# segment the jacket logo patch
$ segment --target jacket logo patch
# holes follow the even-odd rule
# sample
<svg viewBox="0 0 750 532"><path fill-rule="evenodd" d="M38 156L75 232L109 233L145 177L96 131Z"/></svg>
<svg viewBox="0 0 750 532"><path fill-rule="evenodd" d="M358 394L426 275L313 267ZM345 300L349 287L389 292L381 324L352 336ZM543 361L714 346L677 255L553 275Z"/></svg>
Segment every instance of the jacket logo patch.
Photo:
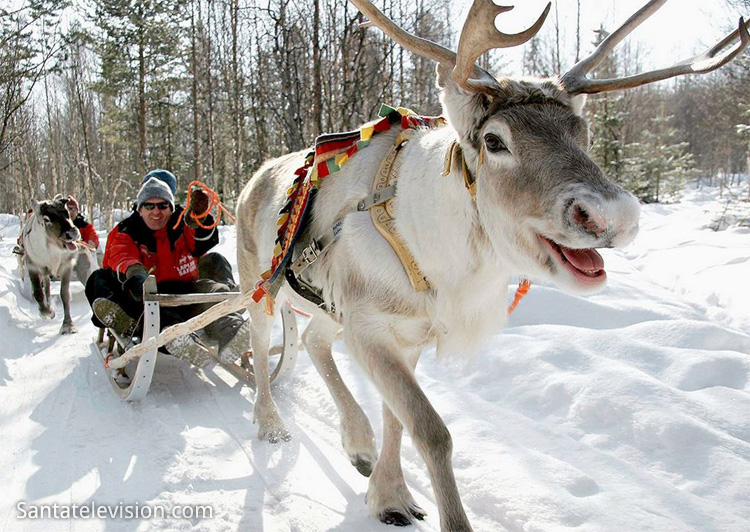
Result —
<svg viewBox="0 0 750 532"><path fill-rule="evenodd" d="M197 270L197 264L193 257L189 256L184 256L180 258L178 263L176 267L177 273L181 276L185 276Z"/></svg>

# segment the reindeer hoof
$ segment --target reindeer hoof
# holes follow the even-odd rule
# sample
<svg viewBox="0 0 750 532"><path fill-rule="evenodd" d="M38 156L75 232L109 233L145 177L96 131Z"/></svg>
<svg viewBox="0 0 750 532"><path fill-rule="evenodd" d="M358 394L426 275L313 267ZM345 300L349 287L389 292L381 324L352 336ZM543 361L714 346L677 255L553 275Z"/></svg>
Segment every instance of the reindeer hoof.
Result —
<svg viewBox="0 0 750 532"><path fill-rule="evenodd" d="M55 318L55 313L54 309L50 308L46 309L41 309L39 310L40 314L41 317L45 319L50 319L50 320Z"/></svg>
<svg viewBox="0 0 750 532"><path fill-rule="evenodd" d="M427 515L425 511L420 507L415 504L410 504L408 509L412 516L418 520L422 521Z"/></svg>
<svg viewBox="0 0 750 532"><path fill-rule="evenodd" d="M353 466L357 469L359 473L368 478L372 473L373 469L373 461L361 455L357 455L350 460Z"/></svg>
<svg viewBox="0 0 750 532"><path fill-rule="evenodd" d="M393 509L391 510L386 510L379 515L379 520L385 524L389 525L400 526L410 526L412 523L410 518L398 510Z"/></svg>
<svg viewBox="0 0 750 532"><path fill-rule="evenodd" d="M292 437L290 433L286 429L282 428L281 429L269 430L259 432L259 439L268 441L268 442L273 444L282 442L286 442L291 441Z"/></svg>
<svg viewBox="0 0 750 532"><path fill-rule="evenodd" d="M78 329L72 324L63 324L60 330L60 334L63 335L70 334L74 334L78 332Z"/></svg>

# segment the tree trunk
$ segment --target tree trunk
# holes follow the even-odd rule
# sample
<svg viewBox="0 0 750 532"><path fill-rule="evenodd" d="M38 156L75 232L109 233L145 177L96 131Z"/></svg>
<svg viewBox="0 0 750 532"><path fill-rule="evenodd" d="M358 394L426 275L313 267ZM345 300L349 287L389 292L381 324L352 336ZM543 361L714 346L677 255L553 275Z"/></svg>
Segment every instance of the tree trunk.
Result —
<svg viewBox="0 0 750 532"><path fill-rule="evenodd" d="M191 92L193 107L192 111L193 119L193 174L194 180L202 180L199 120L198 91L198 76L196 36L195 6L195 2L191 2L191 67L192 81Z"/></svg>
<svg viewBox="0 0 750 532"><path fill-rule="evenodd" d="M138 123L140 159L142 166L142 174L147 173L149 164L148 159L146 113L147 113L146 96L145 92L146 88L146 68L144 24L143 7L142 3L139 3L138 32Z"/></svg>
<svg viewBox="0 0 750 532"><path fill-rule="evenodd" d="M576 17L576 47L575 62L576 64L580 61L581 38L581 4L580 0L577 0Z"/></svg>
<svg viewBox="0 0 750 532"><path fill-rule="evenodd" d="M239 4L238 0L233 0L231 6L232 46L232 99L233 103L232 124L232 144L233 148L232 157L232 175L230 176L233 182L240 180L242 172L242 159L243 149L241 131L242 122L244 113L241 92L241 70L239 61L238 44Z"/></svg>
<svg viewBox="0 0 750 532"><path fill-rule="evenodd" d="M209 167L212 176L216 176L216 155L214 102L213 65L212 60L214 52L214 46L212 38L213 33L214 9L215 2L209 2L208 23L207 41L205 58L206 60L206 83L208 123L208 139L210 155Z"/></svg>
<svg viewBox="0 0 750 532"><path fill-rule="evenodd" d="M48 155L50 159L51 180L53 184L52 196L58 192L65 193L62 189L62 184L60 181L60 175L58 163L58 146L56 141L54 140L57 134L52 122L52 107L50 103L49 86L48 79L45 75L44 82L45 99L49 144Z"/></svg>
<svg viewBox="0 0 750 532"><path fill-rule="evenodd" d="M92 167L92 162L90 154L88 130L83 98L81 91L79 76L80 74L80 48L76 49L76 58L73 70L75 96L78 110L81 121L81 128L83 139L85 162L86 170L83 175L83 187L81 200L85 199L88 209L86 212L89 220L93 220L93 197L91 193L91 185L93 172Z"/></svg>
<svg viewBox="0 0 750 532"><path fill-rule="evenodd" d="M313 10L313 88L313 137L320 135L322 131L322 85L319 31L320 29L320 0L314 0Z"/></svg>

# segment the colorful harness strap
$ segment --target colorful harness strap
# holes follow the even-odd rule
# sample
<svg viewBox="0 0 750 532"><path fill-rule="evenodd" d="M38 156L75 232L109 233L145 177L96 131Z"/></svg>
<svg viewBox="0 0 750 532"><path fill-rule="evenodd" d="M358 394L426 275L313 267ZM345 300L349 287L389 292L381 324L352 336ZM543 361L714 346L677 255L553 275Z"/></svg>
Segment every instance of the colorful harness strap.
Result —
<svg viewBox="0 0 750 532"><path fill-rule="evenodd" d="M304 165L295 171L295 178L287 193L287 200L280 211L277 221L277 237L270 269L264 273L252 297L257 302L266 297L266 310L269 314L273 312L273 299L281 288L284 278L282 273L290 262L294 245L302 227L314 192L324 178L340 170L345 163L360 150L368 146L373 136L391 129L395 124L404 129L429 128L438 127L445 124L445 118L419 116L407 108L393 108L383 104L378 114L380 119L366 124L356 131L318 136L314 148L306 157Z"/></svg>

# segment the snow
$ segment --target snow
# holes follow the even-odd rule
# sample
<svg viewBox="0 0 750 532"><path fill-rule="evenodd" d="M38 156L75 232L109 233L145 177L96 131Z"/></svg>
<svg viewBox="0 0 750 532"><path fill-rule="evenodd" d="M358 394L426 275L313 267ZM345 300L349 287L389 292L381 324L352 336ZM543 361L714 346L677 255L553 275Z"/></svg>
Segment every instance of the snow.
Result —
<svg viewBox="0 0 750 532"><path fill-rule="evenodd" d="M549 286L535 285L511 318L509 326L490 341L473 360L436 362L434 349L426 350L418 368L418 380L453 434L455 474L467 513L476 531L657 531L742 532L750 530L750 283L750 230L738 226L714 233L710 228L723 205L714 188L687 192L681 204L643 206L642 233L629 249L604 251L610 281L602 293L584 298L565 294ZM59 337L61 302L56 300L58 319L45 322L22 292L12 248L18 228L12 216L0 216L0 420L2 428L0 451L0 530L7 531L245 530L250 531L384 531L390 529L368 516L364 501L368 482L350 465L341 448L336 408L304 352L292 377L273 389L293 441L274 445L259 441L252 420L252 392L220 368L199 370L167 357L159 358L151 390L141 404L123 403L112 392L91 342L95 335L81 284L72 283L72 312L79 334ZM211 506L212 518L20 519L20 508L53 503L64 505ZM438 531L437 511L425 467L408 437L404 439L402 461L407 484L429 516L413 530ZM343 376L380 433L380 400L369 382L347 358L343 343L333 347ZM234 263L234 229L223 228L221 250Z"/></svg>

